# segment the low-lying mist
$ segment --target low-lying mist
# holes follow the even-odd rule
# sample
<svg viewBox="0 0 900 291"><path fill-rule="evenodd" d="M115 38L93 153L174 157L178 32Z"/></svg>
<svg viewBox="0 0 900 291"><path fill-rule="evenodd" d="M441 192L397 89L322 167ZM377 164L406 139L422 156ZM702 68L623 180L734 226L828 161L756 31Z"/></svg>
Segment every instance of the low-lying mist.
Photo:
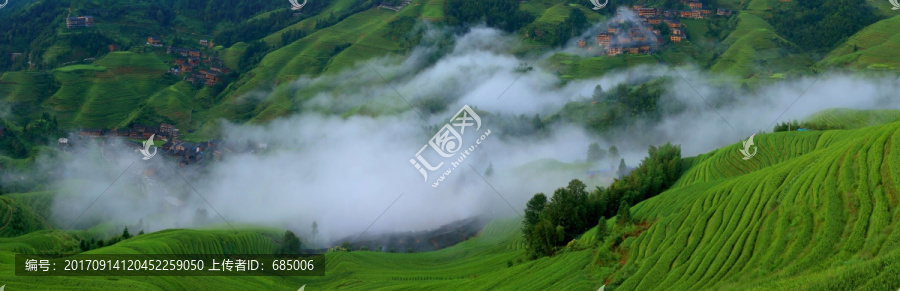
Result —
<svg viewBox="0 0 900 291"><path fill-rule="evenodd" d="M101 222L134 226L140 221L145 231L202 226L228 227L226 222L238 227L250 224L291 228L313 245L330 245L336 239L358 234L431 229L452 221L474 216L503 217L520 215L526 200L539 191L549 194L572 178L587 179L586 173L538 167L524 172L519 168L545 158L567 163L583 163L590 142L598 142L604 149L615 144L628 165L636 167L650 146L670 142L682 145L683 156L692 156L737 142L761 130L771 130L772 123L801 118L824 109L840 107L864 109L898 108L896 77L865 77L835 73L778 82L751 90L722 90L722 86L737 88L737 84L692 67L643 66L609 73L595 79L561 82L556 73L533 64L533 71L515 70L522 63L536 64L536 60L519 58L505 52L518 44L515 37L481 26L456 37L453 48L432 62L424 60L435 55L434 49L419 47L406 57L392 56L374 59L337 74L302 79L281 89L298 96L311 88L331 88L302 101L300 112L260 125L222 123L222 135L226 142L261 142L269 145L265 151L223 153L223 159L201 169L194 167L179 168L163 153L148 161L141 160L141 155L123 146L107 145L105 157L96 146L78 146L64 159L40 159L41 169L60 169L55 187L60 189L53 206L54 221L63 228L85 211L73 228L86 228ZM552 115L569 102L586 102L598 84L607 89L623 82L662 76L674 80L659 102L665 117L659 122L639 122L601 134L589 132L579 125L555 122L543 137L504 135L499 124L515 116ZM430 173L427 183L410 161L430 138L466 104L477 110L483 119L478 135L490 129L492 133L436 188L431 181L459 157L446 158L444 168ZM618 159L602 161L591 168L605 169L618 164ZM145 179L144 169L154 162L159 169ZM426 108L422 104L435 98L446 105ZM313 239L309 227L316 220L320 233ZM343 113L361 108L366 113L343 117ZM476 140L467 133L463 145L467 147ZM95 203L91 202L113 182L113 186ZM490 164L494 175L485 175Z"/></svg>

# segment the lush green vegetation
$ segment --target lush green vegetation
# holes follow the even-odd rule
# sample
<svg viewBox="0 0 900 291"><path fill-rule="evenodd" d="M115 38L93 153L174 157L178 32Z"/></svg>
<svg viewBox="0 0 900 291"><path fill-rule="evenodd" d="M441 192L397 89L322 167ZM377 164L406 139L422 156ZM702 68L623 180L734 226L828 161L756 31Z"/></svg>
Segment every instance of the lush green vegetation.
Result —
<svg viewBox="0 0 900 291"><path fill-rule="evenodd" d="M865 27L877 21L878 17L875 13L874 8L866 4L864 0L835 1L817 0L803 1L778 2L771 22L778 32L804 49L809 51L826 52L833 48L838 42Z"/></svg>
<svg viewBox="0 0 900 291"><path fill-rule="evenodd" d="M896 47L900 46L900 32L896 28L900 23L900 16L894 16L871 25L857 32L846 41L839 45L833 50L822 60L817 65L824 67L848 67L856 69L885 69L900 68L900 58L897 57L897 52Z"/></svg>
<svg viewBox="0 0 900 291"><path fill-rule="evenodd" d="M900 233L897 229L900 153L900 117L896 110L860 111L839 109L822 112L806 120L777 125L775 133L758 135L759 154L746 162L739 157L737 144L684 160L677 146L650 147L649 156L629 174L622 160L619 178L607 187L590 189L577 179L550 195L536 194L526 206L524 224L518 219L494 221L476 238L434 253L398 254L334 249L328 257L325 277L283 278L218 277L214 278L34 278L13 276L13 253L270 253L296 254L304 240L284 230L262 229L218 230L168 230L138 235L107 224L85 231L59 231L47 220L54 191L38 192L11 179L0 185L0 280L12 288L51 289L187 289L201 285L213 289L291 289L306 284L316 288L480 289L495 288L595 289L604 284L623 289L890 289L900 285ZM573 1L508 1L418 0L398 11L374 8L380 1L354 0L312 1L298 14L278 1L241 1L221 10L222 2L206 0L136 1L37 1L9 6L0 15L0 100L10 112L1 119L0 166L38 181L44 174L30 165L63 131L83 127L123 127L133 123L170 123L211 136L220 117L234 122L262 122L296 112L301 102L331 88L293 88L286 85L300 77L335 73L374 57L405 53L423 41L421 20L433 21L435 26L454 28L483 23L522 37L527 46L561 46L586 27L609 16L620 2L599 13ZM684 21L689 39L649 55L591 56L557 53L535 64L555 74L565 83L643 64L699 64L711 71L741 78L811 72L809 66L888 70L899 68L897 17L881 20L865 1L724 1L710 4L738 10L735 17ZM553 122L572 122L600 132L638 118L661 119L658 102L670 80L660 79L609 88L598 88L588 101L570 103L552 116L516 116L501 124L503 134L545 136ZM165 73L173 57L143 44L149 34L163 37L164 44L199 49L198 39L211 39L217 46L202 53L221 58L233 71L216 87L197 87ZM528 166L564 173L588 171L591 163L567 164L541 159ZM64 19L71 7L73 15L94 15L98 25L92 28L65 29ZM618 159L618 153L591 145L586 160ZM260 101L245 101L244 94L271 87L273 97ZM684 9L679 0L641 1L673 9ZM435 111L442 109L440 100L426 100L416 106ZM876 6L890 15L889 5L880 1ZM797 127L817 130L797 132Z"/></svg>
<svg viewBox="0 0 900 291"><path fill-rule="evenodd" d="M605 223L605 218L616 216L619 224L629 224L633 222L630 213L630 205L650 198L657 195L674 184L681 173L681 160L680 147L667 144L658 148L651 145L648 157L644 159L639 167L626 175L623 159L619 172L622 179L617 179L606 189L598 187L589 194L584 183L576 179L571 181L566 187L557 189L549 200L543 193L535 194L528 202L526 206L522 230L528 254L533 258L553 255L570 241L578 237L587 230L595 226L598 220ZM610 154L616 157L618 153L616 147L610 147ZM589 154L599 152L599 148L592 145Z"/></svg>
<svg viewBox="0 0 900 291"><path fill-rule="evenodd" d="M529 14L523 12L519 9L520 1L514 0L487 0L481 1L447 0L445 3L445 14L447 18L447 22L452 25L459 24L476 24L482 21L489 26L499 28L508 31L515 31L533 20Z"/></svg>
<svg viewBox="0 0 900 291"><path fill-rule="evenodd" d="M699 288L745 289L749 285L769 289L789 289L807 285L825 289L849 285L882 290L900 284L896 276L898 253L896 222L900 165L892 155L898 151L900 122L853 130L773 133L758 136L759 154L749 161L741 161L737 144L683 161L684 174L669 190L629 207L617 207L615 218L586 222L589 229L556 249L554 256L529 260L518 220L497 221L486 227L479 237L437 252L398 254L362 251L328 253L326 277L267 278L267 282L276 286L338 287L367 288L382 286L418 288L456 286L520 286L524 288L547 288L579 286L592 289L604 284L622 289ZM103 253L255 252L268 253L280 247L271 241L282 236L279 232L266 230L254 231L172 230L139 235L90 252ZM86 286L117 286L120 281L163 286L186 286L203 282L212 286L256 286L258 279L235 277L209 279L183 278L176 282L165 278L123 278L113 282L98 278L59 278L40 278L44 286L62 286L75 280ZM61 244L77 250L78 238L58 232L40 231L12 239L19 248L58 249ZM12 276L11 267L0 270L9 287L38 283L33 278ZM586 193L574 182L565 200L561 190L558 205L573 205ZM11 253L0 251L0 264L11 264ZM0 241L0 249L15 250L13 246ZM535 212L526 212L526 217L534 217Z"/></svg>

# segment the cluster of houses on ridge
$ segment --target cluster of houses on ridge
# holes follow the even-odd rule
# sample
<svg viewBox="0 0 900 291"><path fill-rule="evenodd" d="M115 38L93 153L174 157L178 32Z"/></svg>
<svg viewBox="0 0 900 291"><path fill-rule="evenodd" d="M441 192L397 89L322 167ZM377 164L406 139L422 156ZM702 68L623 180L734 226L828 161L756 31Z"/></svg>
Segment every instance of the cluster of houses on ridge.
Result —
<svg viewBox="0 0 900 291"><path fill-rule="evenodd" d="M695 0L683 0L681 1L691 9L678 11L672 10L663 10L652 7L645 7L639 4L632 6L632 12L637 15L641 23L636 27L628 28L627 34L621 34L623 26L624 19L619 19L610 23L607 31L599 33L596 38L597 44L605 54L612 56L626 53L630 54L651 53L657 49L662 44L663 40L661 33L658 29L654 29L650 27L664 22L670 30L669 40L673 42L680 42L686 37L681 21L677 18L698 19L705 19L714 13L709 9L704 8L702 2ZM716 10L715 15L720 16L730 16L733 11L721 8ZM580 40L578 46L582 48L591 48L585 40Z"/></svg>
<svg viewBox="0 0 900 291"><path fill-rule="evenodd" d="M209 56L199 50L195 49L180 48L171 46L166 46L166 53L176 56L173 62L173 66L168 72L174 75L183 75L185 81L195 84L204 84L207 86L213 86L221 82L220 75L229 73L230 69L218 58ZM149 36L146 44L155 47L163 47L162 41L159 37ZM202 46L207 48L213 46L212 42L202 38L198 43Z"/></svg>
<svg viewBox="0 0 900 291"><path fill-rule="evenodd" d="M70 133L68 138L59 138L58 146L65 148L80 142L86 143L95 139L112 138L121 138L128 139L127 145L136 149L142 148L142 141L148 139L152 136L154 140L165 141L159 150L162 155L173 157L181 167L210 159L217 161L221 159L223 152L235 152L246 151L247 147L226 146L221 140L213 140L202 142L187 142L182 140L179 130L170 124L162 123L158 128L137 124L128 129L114 130L96 129L83 129L75 133ZM260 143L250 150L264 149L267 144Z"/></svg>

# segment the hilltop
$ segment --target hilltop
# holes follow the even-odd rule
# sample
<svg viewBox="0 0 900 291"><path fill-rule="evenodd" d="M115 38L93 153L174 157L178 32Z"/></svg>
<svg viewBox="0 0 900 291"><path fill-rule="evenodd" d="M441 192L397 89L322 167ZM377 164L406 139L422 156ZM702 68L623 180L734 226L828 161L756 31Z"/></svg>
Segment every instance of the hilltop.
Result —
<svg viewBox="0 0 900 291"><path fill-rule="evenodd" d="M210 1L176 1L172 7L155 2L103 1L96 3L39 0L29 4L14 4L4 9L0 19L16 24L4 33L8 43L0 46L0 54L10 54L10 58L0 58L0 68L11 70L0 73L0 96L12 105L14 121L49 113L57 117L62 128L127 127L135 123L146 124L171 123L209 139L215 135L219 118L237 122L262 122L297 112L313 94L335 88L290 88L289 83L297 78L334 74L373 58L405 54L423 41L423 20L436 26L459 25L484 17L498 21L498 27L520 38L524 45L514 53L537 53L562 45L577 34L557 31L577 31L610 19L618 8L633 9L632 4L615 3L598 13L581 4L565 4L547 0L507 3L501 0L485 2L485 7L509 5L519 12L511 15L467 9L455 1L419 0L378 5L375 1L349 0L313 2L297 13L271 1L248 1L227 11L213 9ZM821 51L811 51L807 39L794 33L800 29L816 29L824 24L801 18L795 31L783 24L792 21L783 11L810 9L815 13L850 14L839 7L812 8L781 1L756 0L741 4L736 1L701 1L700 11L708 14L681 15L692 8L685 3L642 2L641 7L656 9L659 18L671 17L683 25L660 33L665 45L656 52L607 56L582 56L560 53L541 61L541 65L557 70L564 80L595 77L610 71L645 64L698 64L714 72L745 79L749 83L812 73L808 68L814 64L819 68L838 66L857 69L893 70L897 50L886 50L896 33L887 29L896 17L885 19L857 31L855 26L839 27L820 37L830 46ZM194 50L220 64L217 70L186 72L168 47ZM866 1L854 15L863 25L889 14L882 5L870 6ZM92 16L93 25L68 26L66 17ZM260 90L271 91L269 99L252 101L244 96ZM39 37L27 44L18 37L33 29ZM206 74L207 86L197 85L197 73ZM672 32L684 33L683 41L675 42ZM53 25L33 28L35 21ZM168 68L183 69L173 76Z"/></svg>

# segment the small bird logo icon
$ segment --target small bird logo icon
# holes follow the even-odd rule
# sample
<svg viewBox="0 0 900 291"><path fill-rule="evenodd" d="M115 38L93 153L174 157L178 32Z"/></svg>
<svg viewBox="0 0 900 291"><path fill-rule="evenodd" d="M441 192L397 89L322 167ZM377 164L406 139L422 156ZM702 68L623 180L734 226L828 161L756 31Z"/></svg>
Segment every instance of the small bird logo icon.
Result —
<svg viewBox="0 0 900 291"><path fill-rule="evenodd" d="M297 0L289 0L290 3L292 7L291 6L291 10L299 10L304 6L306 5L307 1L305 0L304 1L302 4L299 4ZM895 1L897 0L893 0Z"/></svg>
<svg viewBox="0 0 900 291"><path fill-rule="evenodd" d="M154 141L155 134L154 134L146 141L143 142L143 147L140 151L143 156L144 154L143 160L148 160L155 156L155 153L156 155L158 149L154 146L153 139ZM150 151L150 147L154 147L151 155Z"/></svg>
<svg viewBox="0 0 900 291"><path fill-rule="evenodd" d="M893 6L892 10L900 10L900 3L898 3L898 0L889 0L889 1L892 5Z"/></svg>
<svg viewBox="0 0 900 291"><path fill-rule="evenodd" d="M757 147L754 146L753 137L754 139L755 134L750 136L748 140L742 142L743 147L740 151L743 156L743 160L748 160L752 158L757 152ZM750 151L750 147L753 147L753 151L751 155Z"/></svg>
<svg viewBox="0 0 900 291"><path fill-rule="evenodd" d="M599 1L600 0L591 0L591 2L595 7L591 9L595 10L599 10L602 9L606 7L609 1L610 0L606 0L604 3L600 4ZM893 1L898 1L896 0L890 0Z"/></svg>

